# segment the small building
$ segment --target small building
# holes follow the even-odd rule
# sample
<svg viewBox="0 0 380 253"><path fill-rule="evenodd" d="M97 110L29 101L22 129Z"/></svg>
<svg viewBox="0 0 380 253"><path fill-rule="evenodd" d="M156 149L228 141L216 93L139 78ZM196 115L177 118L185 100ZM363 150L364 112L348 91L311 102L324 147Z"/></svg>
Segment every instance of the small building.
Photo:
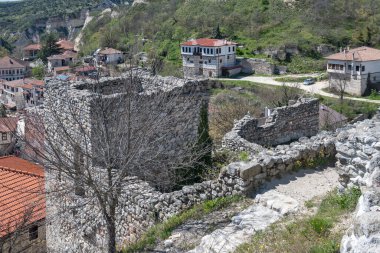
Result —
<svg viewBox="0 0 380 253"><path fill-rule="evenodd" d="M1 84L0 91L1 89L0 101L4 104L9 108L15 108L18 110L42 104L43 102L43 91L45 82L44 81L31 78L25 78L17 80L4 82L0 83Z"/></svg>
<svg viewBox="0 0 380 253"><path fill-rule="evenodd" d="M96 59L98 63L103 64L119 64L124 62L124 59L123 52L120 51L112 48L106 48L102 50L98 50L95 54Z"/></svg>
<svg viewBox="0 0 380 253"><path fill-rule="evenodd" d="M16 136L15 134L17 130L17 127L19 119L16 117L0 117L0 133L1 137L0 142L0 154L1 156L6 155L13 154L16 142Z"/></svg>
<svg viewBox="0 0 380 253"><path fill-rule="evenodd" d="M24 62L20 60L7 56L2 57L4 58L0 58L0 79L1 79L9 81L23 79L26 73L26 67L28 65Z"/></svg>
<svg viewBox="0 0 380 253"><path fill-rule="evenodd" d="M77 53L76 53L72 51L66 51L62 54L57 55L53 55L47 58L48 60L48 70L49 72L53 72L55 68L59 67L63 67L68 66L75 63L77 59Z"/></svg>
<svg viewBox="0 0 380 253"><path fill-rule="evenodd" d="M201 38L201 39L190 40L181 44L181 53L183 61L183 66L184 76L188 78L199 77L210 77L231 76L240 73L241 67L236 62L236 53L237 43L220 39Z"/></svg>
<svg viewBox="0 0 380 253"><path fill-rule="evenodd" d="M76 76L81 78L81 77L85 78L86 77L92 78L96 78L98 72L96 67L92 66L82 66L80 67L76 67L74 70L74 72Z"/></svg>
<svg viewBox="0 0 380 253"><path fill-rule="evenodd" d="M347 93L352 95L361 96L366 92L372 89L380 90L380 50L368 47L360 47L353 49L346 49L343 51L326 57L327 61L327 71L329 75L329 79L330 87L334 88L334 87Z"/></svg>
<svg viewBox="0 0 380 253"><path fill-rule="evenodd" d="M0 216L0 252L10 252L10 247L12 247L12 252L42 253L46 252L46 233L45 224L46 210L44 170L42 166L35 164L23 159L13 156L8 156L4 157L0 157Z"/></svg>
<svg viewBox="0 0 380 253"><path fill-rule="evenodd" d="M31 61L37 59L39 53L41 49L41 45L39 44L31 44L23 48L23 60L26 61Z"/></svg>
<svg viewBox="0 0 380 253"><path fill-rule="evenodd" d="M74 48L75 46L76 45L72 42L67 40L62 39L57 42L57 45L64 51L71 51L76 52Z"/></svg>

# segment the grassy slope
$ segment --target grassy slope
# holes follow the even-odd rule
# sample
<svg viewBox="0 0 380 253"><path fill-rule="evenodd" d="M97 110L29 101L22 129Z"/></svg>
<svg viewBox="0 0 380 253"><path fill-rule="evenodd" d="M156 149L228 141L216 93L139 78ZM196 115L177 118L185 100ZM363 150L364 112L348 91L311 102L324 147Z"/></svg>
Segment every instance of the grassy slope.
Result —
<svg viewBox="0 0 380 253"><path fill-rule="evenodd" d="M338 47L349 44L353 46L366 44L374 46L380 46L380 32L378 28L380 16L376 10L376 5L371 6L372 0L364 0L356 1L354 5L343 0L326 1L320 0L301 0L289 8L282 0L237 0L221 1L199 0L172 0L168 1L160 0L155 0L146 5L140 5L121 11L122 15L116 19L103 18L99 21L94 21L85 33L83 51L87 54L99 46L111 46L126 50L135 42L136 35L149 39L149 42L139 46L139 51L143 50L147 51L152 50L156 52L166 61L178 66L180 61L179 43L189 38L204 37L213 37L215 28L219 25L223 36L238 42L245 47L238 49L238 55L252 57L255 50L286 45L295 45L300 49L303 57L294 59L290 62L281 62L289 65L289 69L293 72L306 72L313 68L317 69L322 65L317 60L320 56L315 50L317 45L326 44ZM115 38L111 40L105 39L113 34ZM265 57L263 54L257 57Z"/></svg>
<svg viewBox="0 0 380 253"><path fill-rule="evenodd" d="M330 193L319 203L309 201L304 204L309 208L318 207L316 214L309 216L299 218L294 221L284 220L272 225L269 229L257 234L253 237L251 242L241 245L236 252L239 253L245 252L270 253L298 252L301 253L334 253L339 252L340 241L343 235L344 229L340 228L340 223L344 221L349 213L353 211L361 194L360 190L356 188L352 188L347 193L340 195L335 191Z"/></svg>

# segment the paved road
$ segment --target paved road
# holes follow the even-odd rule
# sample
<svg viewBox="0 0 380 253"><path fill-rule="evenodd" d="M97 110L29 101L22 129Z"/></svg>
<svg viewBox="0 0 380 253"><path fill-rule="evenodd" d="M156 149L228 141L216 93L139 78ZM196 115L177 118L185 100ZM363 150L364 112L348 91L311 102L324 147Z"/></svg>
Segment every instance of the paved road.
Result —
<svg viewBox="0 0 380 253"><path fill-rule="evenodd" d="M316 82L315 84L307 86L302 84L303 83L298 84L294 83L285 83L288 86L293 86L297 85L297 87L310 93L314 94L318 94L323 96L335 98L339 98L339 96L323 91L322 89L328 87L328 82L326 81L322 81L320 82ZM283 83L275 80L278 76L277 77L267 76L245 76L247 77L242 77L238 79L240 80L249 81L253 82L266 84L270 85L281 86ZM345 99L348 99L358 101L369 102L373 103L380 104L380 100L373 100L361 98L349 97L345 97ZM237 80L235 79L224 79L227 80ZM309 76L311 75L306 75Z"/></svg>

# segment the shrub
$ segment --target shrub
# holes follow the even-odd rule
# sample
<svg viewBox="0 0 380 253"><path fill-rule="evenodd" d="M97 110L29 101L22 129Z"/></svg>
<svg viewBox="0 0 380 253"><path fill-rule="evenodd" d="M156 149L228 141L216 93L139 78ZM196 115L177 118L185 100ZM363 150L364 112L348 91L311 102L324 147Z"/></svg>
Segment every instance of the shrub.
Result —
<svg viewBox="0 0 380 253"><path fill-rule="evenodd" d="M330 219L319 217L314 217L309 220L309 223L314 231L321 235L326 235L329 231L333 224Z"/></svg>
<svg viewBox="0 0 380 253"><path fill-rule="evenodd" d="M310 253L338 253L339 251L339 246L340 248L339 242L338 242L334 240L330 240L326 241L313 247L310 249Z"/></svg>

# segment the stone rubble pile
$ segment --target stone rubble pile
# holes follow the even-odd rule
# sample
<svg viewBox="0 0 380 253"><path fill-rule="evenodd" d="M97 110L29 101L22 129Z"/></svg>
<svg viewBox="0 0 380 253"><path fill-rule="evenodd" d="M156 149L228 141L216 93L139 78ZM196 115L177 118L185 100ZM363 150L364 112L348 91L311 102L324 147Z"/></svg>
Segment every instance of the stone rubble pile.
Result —
<svg viewBox="0 0 380 253"><path fill-rule="evenodd" d="M360 187L362 192L351 227L343 238L341 244L341 253L375 253L380 252L380 120L365 120L348 127L339 133L336 144L337 153L337 165L340 176L341 191L353 186Z"/></svg>

